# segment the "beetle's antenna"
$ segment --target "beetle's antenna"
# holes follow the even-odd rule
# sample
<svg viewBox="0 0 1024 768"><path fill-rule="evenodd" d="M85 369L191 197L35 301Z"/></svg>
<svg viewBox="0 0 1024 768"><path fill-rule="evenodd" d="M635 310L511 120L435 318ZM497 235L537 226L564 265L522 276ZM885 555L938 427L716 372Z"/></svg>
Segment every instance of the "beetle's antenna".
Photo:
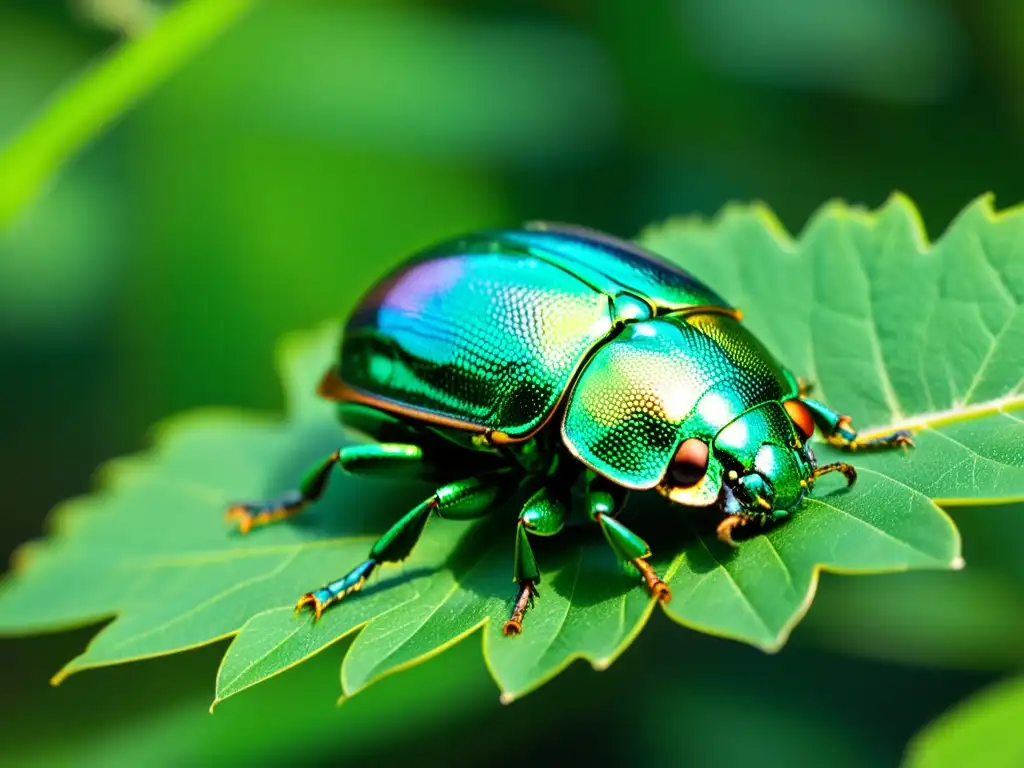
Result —
<svg viewBox="0 0 1024 768"><path fill-rule="evenodd" d="M856 470L852 465L842 462L835 462L815 468L813 475L813 480L816 480L825 474L836 471L841 472L845 477L848 483L848 487L853 485L857 478L857 474Z"/></svg>

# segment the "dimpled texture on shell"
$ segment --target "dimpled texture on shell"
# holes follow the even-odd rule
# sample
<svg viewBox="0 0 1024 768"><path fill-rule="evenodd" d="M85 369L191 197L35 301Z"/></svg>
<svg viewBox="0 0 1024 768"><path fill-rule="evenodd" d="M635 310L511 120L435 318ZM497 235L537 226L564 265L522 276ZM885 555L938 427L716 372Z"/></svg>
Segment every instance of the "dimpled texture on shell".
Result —
<svg viewBox="0 0 1024 768"><path fill-rule="evenodd" d="M723 315L704 314L686 318L675 314L627 326L620 335L597 351L584 367L568 400L562 426L563 441L586 465L624 486L638 490L652 488L661 482L678 444L688 437L699 437L710 443L721 428L753 406L780 397L791 388L791 378L735 318Z"/></svg>
<svg viewBox="0 0 1024 768"><path fill-rule="evenodd" d="M504 432L514 438L532 433L553 412L589 351L612 330L609 298L561 268L523 253L508 253L492 242L479 246L482 252L439 254L416 258L370 292L351 316L342 343L340 377L344 383L378 400L386 410L389 401L429 414L451 418L479 428Z"/></svg>
<svg viewBox="0 0 1024 768"><path fill-rule="evenodd" d="M754 468L755 460L759 451L763 445L770 444L787 449L798 437L792 421L779 402L768 402L744 414L743 418L735 420L724 428L715 438L715 448L731 455L747 470Z"/></svg>
<svg viewBox="0 0 1024 768"><path fill-rule="evenodd" d="M692 417L692 428L699 429L702 435L713 436L742 413L765 402L798 396L798 385L794 376L780 364L761 342L736 319L718 315L702 314L687 317L688 324L713 341L729 364L729 374L721 379L703 395Z"/></svg>
<svg viewBox="0 0 1024 768"><path fill-rule="evenodd" d="M672 310L695 306L714 306L732 308L723 298L706 285L675 265L633 243L582 227L536 222L521 230L508 230L497 233L502 239L519 244L533 254L563 266L609 294L624 290L644 297L660 310Z"/></svg>

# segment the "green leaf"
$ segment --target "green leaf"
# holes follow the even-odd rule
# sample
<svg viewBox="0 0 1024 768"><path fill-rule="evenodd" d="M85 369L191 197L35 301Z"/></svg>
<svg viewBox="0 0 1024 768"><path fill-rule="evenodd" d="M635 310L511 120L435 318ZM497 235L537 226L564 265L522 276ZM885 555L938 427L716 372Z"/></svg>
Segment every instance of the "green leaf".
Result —
<svg viewBox="0 0 1024 768"><path fill-rule="evenodd" d="M791 238L766 207L728 207L711 226L684 219L648 229L641 238L648 247L684 265L743 310L747 322L786 365L815 384L813 395L849 415L865 436L901 427L913 430L917 448L902 457L883 452L858 454L856 464L865 473L881 473L947 505L1024 500L1024 216L1020 207L996 214L988 195L968 206L939 241L929 247L917 210L907 198L895 194L881 210L873 214L837 203L827 204L815 215L798 241ZM839 452L824 445L818 452L823 461L840 460Z"/></svg>
<svg viewBox="0 0 1024 768"><path fill-rule="evenodd" d="M115 617L56 679L79 670L182 650L235 634L218 677L215 703L309 658L347 634L361 630L343 658L342 693L349 696L381 677L421 661L480 630L485 659L507 702L534 689L578 657L604 669L631 643L655 607L641 585L618 566L595 525L576 526L535 546L544 579L522 636L505 639L499 631L511 608L515 510L472 523L432 520L409 560L383 569L363 592L326 613L318 624L291 611L297 596L345 572L364 557L374 537L431 490L425 487L338 476L324 499L292 524L275 525L241 538L223 527L222 512L231 500L268 496L293 486L307 466L343 441L330 405L314 397L315 384L337 349L339 327L333 324L285 344L282 362L290 418L260 422L222 413L190 416L161 429L153 452L116 463L106 474L106 491L71 503L58 513L53 536L22 551L16 572L0 589L0 632L33 632ZM938 253L922 253L912 208L898 199L874 218L833 205L824 209L797 246L778 231L762 209L731 209L713 226L675 223L649 232L646 243L696 270L746 310L751 324L794 370L819 382L819 395L866 423L882 427L899 415L917 423L921 449L855 457L863 472L854 489L821 481L813 497L785 523L759 532L734 551L716 541L711 518L681 513L658 498L641 494L622 517L653 546L653 561L673 590L667 614L687 626L775 651L808 609L821 569L847 573L951 568L961 565L959 535L949 519L928 497L929 490L974 501L1018 494L1021 451L961 435L963 450L997 458L1000 469L937 479L928 474L943 457L927 446L928 435L1000 418L989 401L966 397L969 417L936 424L921 415L902 382L911 378L878 362L909 355L930 371L919 351L923 341L885 318L900 313L909 321ZM986 372L959 386L998 401L1012 416L1018 382L1007 383L1014 368L1013 350L992 342ZM954 228L981 228L965 240L1003 243L991 262L1003 265L1002 289L1020 279L1013 234L998 234L1018 218L972 217L973 207ZM970 291L962 277L951 283L964 294L951 304L1002 318L980 287ZM909 225L916 282L905 281L895 221ZM935 351L960 367L974 338L961 330L962 347ZM972 251L945 249L942 269L956 271ZM867 304L861 289L886 308L857 319ZM929 409L952 408L932 392Z"/></svg>
<svg viewBox="0 0 1024 768"><path fill-rule="evenodd" d="M1024 739L1020 725L1024 717L1024 677L1018 677L996 685L965 701L940 717L911 741L903 764L907 768L942 768L969 765L984 765L988 768L1017 768L1024 763Z"/></svg>

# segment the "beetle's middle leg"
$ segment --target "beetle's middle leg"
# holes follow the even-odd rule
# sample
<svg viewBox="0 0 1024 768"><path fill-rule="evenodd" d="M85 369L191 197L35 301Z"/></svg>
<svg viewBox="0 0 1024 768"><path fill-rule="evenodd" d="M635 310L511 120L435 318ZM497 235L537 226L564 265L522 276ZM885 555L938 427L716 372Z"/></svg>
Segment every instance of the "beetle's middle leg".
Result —
<svg viewBox="0 0 1024 768"><path fill-rule="evenodd" d="M897 430L871 438L861 438L853 427L851 417L838 413L819 401L802 396L801 401L809 410L816 425L830 444L849 450L855 450L894 447L910 447L914 445L910 431Z"/></svg>
<svg viewBox="0 0 1024 768"><path fill-rule="evenodd" d="M396 443L379 443L349 446L334 452L310 469L297 488L286 492L271 500L240 503L232 505L227 512L228 521L238 520L240 533L246 533L254 527L295 515L322 496L327 486L331 470L337 465L347 472L358 474L392 474L421 475L433 468L432 463L427 461L422 448L414 444Z"/></svg>
<svg viewBox="0 0 1024 768"><path fill-rule="evenodd" d="M375 542L365 560L340 578L302 596L296 604L296 611L309 606L317 620L327 607L362 588L366 580L379 565L386 562L399 562L408 557L422 533L432 512L443 518L464 520L480 517L489 513L494 504L519 483L521 477L516 471L507 469L484 473L479 476L447 484L437 489L434 494L408 512Z"/></svg>
<svg viewBox="0 0 1024 768"><path fill-rule="evenodd" d="M650 594L663 602L670 600L671 594L667 585L657 574L647 561L651 553L648 544L615 518L624 505L628 494L626 490L596 475L589 483L586 495L586 508L589 517L600 525L610 547L621 560L635 568L641 575Z"/></svg>
<svg viewBox="0 0 1024 768"><path fill-rule="evenodd" d="M505 636L519 635L522 631L522 623L527 609L538 594L536 587L541 582L541 575L528 536L553 536L562 529L568 517L570 505L570 485L550 479L548 483L535 492L525 503L519 517L514 555L514 569L513 578L519 587L511 616L505 623L502 631Z"/></svg>

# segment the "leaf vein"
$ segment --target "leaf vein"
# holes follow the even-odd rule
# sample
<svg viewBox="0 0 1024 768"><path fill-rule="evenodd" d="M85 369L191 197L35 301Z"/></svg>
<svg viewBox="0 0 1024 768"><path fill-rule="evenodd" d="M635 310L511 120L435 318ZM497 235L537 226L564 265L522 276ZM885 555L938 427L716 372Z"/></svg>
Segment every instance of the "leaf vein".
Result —
<svg viewBox="0 0 1024 768"><path fill-rule="evenodd" d="M193 606L188 610L173 617L146 631L132 635L113 645L111 649L119 649L161 632L199 612L205 608L244 588L261 582L279 574L294 560L298 553L297 551L284 559L272 569L231 585L226 589Z"/></svg>
<svg viewBox="0 0 1024 768"><path fill-rule="evenodd" d="M741 603L745 605L753 616L768 635L774 637L777 633L772 630L765 619L746 593L742 589L737 581L726 565L716 556L708 546L702 535L698 534L697 539L705 551L722 571L724 572L732 588L741 599Z"/></svg>

